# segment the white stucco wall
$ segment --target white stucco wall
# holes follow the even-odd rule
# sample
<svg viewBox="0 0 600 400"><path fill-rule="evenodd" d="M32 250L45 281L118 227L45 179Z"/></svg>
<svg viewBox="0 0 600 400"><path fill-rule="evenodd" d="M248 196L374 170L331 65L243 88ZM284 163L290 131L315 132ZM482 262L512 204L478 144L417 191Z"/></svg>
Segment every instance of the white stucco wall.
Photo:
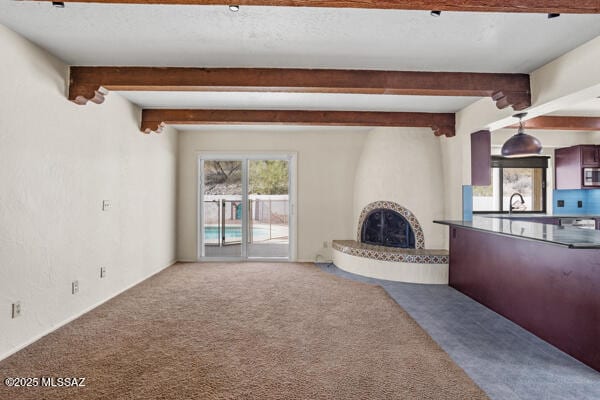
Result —
<svg viewBox="0 0 600 400"><path fill-rule="evenodd" d="M444 219L444 193L440 138L434 136L430 128L377 128L370 132L365 143L356 172L354 199L353 239L354 239L359 215L364 206L374 201L383 200L393 201L409 209L418 219L423 229L426 248L445 248L445 227L432 223L433 219Z"/></svg>
<svg viewBox="0 0 600 400"><path fill-rule="evenodd" d="M319 253L324 260L331 257L329 249L323 250L323 242L338 239L352 238L355 225L353 218L353 191L356 166L368 129L348 128L255 126L226 129L208 128L202 131L185 131L179 133L178 242L178 259L183 260L197 260L197 224L197 153L203 151L226 152L297 152L297 213L298 217L297 260L313 261Z"/></svg>
<svg viewBox="0 0 600 400"><path fill-rule="evenodd" d="M530 73L532 97L532 106L527 109L527 119L564 109L597 97L600 92L600 75L597 71L600 58L600 36L570 51ZM470 160L470 134L482 129L489 129L495 132L516 122L511 116L516 113L511 106L499 111L490 98L482 98L456 113L456 137L442 140L442 146L446 203L446 219L460 218L462 214L462 185L469 185L471 181ZM563 133L569 135L573 133Z"/></svg>
<svg viewBox="0 0 600 400"><path fill-rule="evenodd" d="M172 263L175 258L175 209L176 135L171 130L161 135L142 135L138 128L141 110L116 94L109 94L104 104L79 106L69 102L64 94L68 69L64 63L0 25L0 46L2 53L0 64L0 234L0 359L19 348ZM11 304L17 300L22 303L22 316L11 319ZM79 280L80 293L76 295L71 294L71 282ZM100 211L104 199L112 201L110 212ZM100 266L107 267L107 278L100 279Z"/></svg>

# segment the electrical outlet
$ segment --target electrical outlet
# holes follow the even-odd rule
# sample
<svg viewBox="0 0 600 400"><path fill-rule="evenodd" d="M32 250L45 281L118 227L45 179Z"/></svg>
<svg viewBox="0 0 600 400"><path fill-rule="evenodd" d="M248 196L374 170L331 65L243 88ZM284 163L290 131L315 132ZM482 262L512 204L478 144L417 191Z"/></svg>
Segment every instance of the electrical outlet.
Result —
<svg viewBox="0 0 600 400"><path fill-rule="evenodd" d="M72 294L77 294L79 291L79 285L78 280L76 280L72 282Z"/></svg>
<svg viewBox="0 0 600 400"><path fill-rule="evenodd" d="M107 211L111 208L112 204L111 204L110 200L103 200L102 203L102 211Z"/></svg>
<svg viewBox="0 0 600 400"><path fill-rule="evenodd" d="M21 316L22 309L21 307L21 303L18 301L12 304L12 317L13 319L18 317Z"/></svg>
<svg viewBox="0 0 600 400"><path fill-rule="evenodd" d="M565 201L563 200L557 200L557 207L564 207L565 203Z"/></svg>
<svg viewBox="0 0 600 400"><path fill-rule="evenodd" d="M582 208L583 206L583 201L580 200L577 202L577 206L578 208Z"/></svg>
<svg viewBox="0 0 600 400"><path fill-rule="evenodd" d="M105 278L106 276L106 267L101 267L100 270L100 278Z"/></svg>

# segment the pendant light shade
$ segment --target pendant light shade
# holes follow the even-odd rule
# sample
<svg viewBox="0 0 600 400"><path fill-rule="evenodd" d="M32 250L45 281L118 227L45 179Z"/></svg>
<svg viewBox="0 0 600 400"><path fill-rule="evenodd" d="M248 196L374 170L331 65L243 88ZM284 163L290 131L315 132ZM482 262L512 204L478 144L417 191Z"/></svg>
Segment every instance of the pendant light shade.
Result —
<svg viewBox="0 0 600 400"><path fill-rule="evenodd" d="M523 157L539 155L542 150L542 143L535 137L525 133L522 120L526 113L515 114L514 117L519 118L519 128L517 133L506 141L503 145L501 151L502 156L507 157Z"/></svg>

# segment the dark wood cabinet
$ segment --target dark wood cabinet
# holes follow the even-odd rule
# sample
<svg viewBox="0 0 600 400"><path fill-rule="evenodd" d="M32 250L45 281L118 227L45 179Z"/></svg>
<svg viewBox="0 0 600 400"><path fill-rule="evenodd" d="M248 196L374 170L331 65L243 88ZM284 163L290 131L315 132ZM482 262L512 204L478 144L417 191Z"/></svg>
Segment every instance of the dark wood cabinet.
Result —
<svg viewBox="0 0 600 400"><path fill-rule="evenodd" d="M584 145L586 146L581 146L581 162L582 166L591 167L600 167L600 159L599 154L600 146Z"/></svg>
<svg viewBox="0 0 600 400"><path fill-rule="evenodd" d="M582 170L581 151L580 146L573 146L571 147L555 149L555 189L582 189Z"/></svg>
<svg viewBox="0 0 600 400"><path fill-rule="evenodd" d="M471 134L471 184L474 186L487 186L491 184L491 134L489 130L483 130Z"/></svg>
<svg viewBox="0 0 600 400"><path fill-rule="evenodd" d="M566 189L580 189L585 188L583 185L583 167L600 167L600 146L590 145L579 145L570 147L557 149L555 151L555 189L563 190Z"/></svg>
<svg viewBox="0 0 600 400"><path fill-rule="evenodd" d="M572 249L558 245L451 226L450 245L449 285L597 370L600 371L600 342L598 338L600 322L600 270L598 266L600 250Z"/></svg>

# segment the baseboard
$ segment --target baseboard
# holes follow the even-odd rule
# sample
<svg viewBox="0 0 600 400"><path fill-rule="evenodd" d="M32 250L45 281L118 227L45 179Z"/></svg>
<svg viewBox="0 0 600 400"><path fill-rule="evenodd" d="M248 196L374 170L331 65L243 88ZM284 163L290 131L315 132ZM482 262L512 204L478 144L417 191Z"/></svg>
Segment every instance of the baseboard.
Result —
<svg viewBox="0 0 600 400"><path fill-rule="evenodd" d="M10 351L0 355L0 361L10 356L35 342L45 336L51 333L61 327L76 319L122 293L141 283L151 277L178 262L177 260L173 260L167 265L158 269L149 275L135 282L121 290L115 293L109 297L86 308L82 311L54 325L50 328L42 333L33 337Z"/></svg>

